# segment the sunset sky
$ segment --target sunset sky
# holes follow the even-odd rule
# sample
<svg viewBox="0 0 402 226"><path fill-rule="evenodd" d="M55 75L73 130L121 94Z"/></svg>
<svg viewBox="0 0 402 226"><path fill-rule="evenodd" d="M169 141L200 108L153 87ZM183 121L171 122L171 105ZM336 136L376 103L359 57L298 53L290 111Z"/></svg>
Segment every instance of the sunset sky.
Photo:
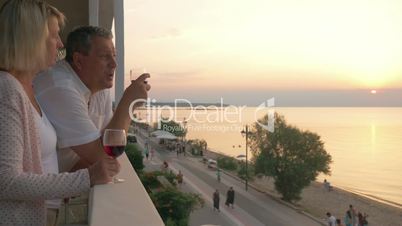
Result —
<svg viewBox="0 0 402 226"><path fill-rule="evenodd" d="M152 90L150 96L160 101L170 101L176 98L186 98L193 101L204 102L218 102L222 96L227 104L240 104L255 105L275 96L277 106L402 106L402 0L237 0L125 0L125 47L126 73L135 68L151 73Z"/></svg>

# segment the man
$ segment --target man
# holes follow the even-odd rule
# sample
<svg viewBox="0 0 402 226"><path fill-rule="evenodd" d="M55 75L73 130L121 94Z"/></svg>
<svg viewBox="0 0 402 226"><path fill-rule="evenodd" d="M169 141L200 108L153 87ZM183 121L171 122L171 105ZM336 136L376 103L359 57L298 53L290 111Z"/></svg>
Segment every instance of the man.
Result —
<svg viewBox="0 0 402 226"><path fill-rule="evenodd" d="M183 175L180 169L179 172L177 175L177 181L179 186L181 186L183 182Z"/></svg>
<svg viewBox="0 0 402 226"><path fill-rule="evenodd" d="M149 144L147 141L144 146L144 150L147 161L149 157Z"/></svg>
<svg viewBox="0 0 402 226"><path fill-rule="evenodd" d="M227 191L226 202L225 201L226 206L230 207L231 206L233 210L234 206L234 203L235 193L233 189L233 187L229 187L231 188Z"/></svg>
<svg viewBox="0 0 402 226"><path fill-rule="evenodd" d="M328 217L327 221L329 226L336 226L336 218L329 212L327 212L326 215Z"/></svg>
<svg viewBox="0 0 402 226"><path fill-rule="evenodd" d="M349 205L349 210L351 214L352 224L354 226L357 224L357 212L355 208L354 208L352 204Z"/></svg>
<svg viewBox="0 0 402 226"><path fill-rule="evenodd" d="M214 212L216 209L219 213L220 211L219 207L220 197L219 192L217 188L216 190L213 194L213 206Z"/></svg>
<svg viewBox="0 0 402 226"><path fill-rule="evenodd" d="M325 178L324 181L324 188L328 191L330 191L334 188L330 185L330 181L329 183Z"/></svg>
<svg viewBox="0 0 402 226"><path fill-rule="evenodd" d="M112 103L109 90L113 85L115 69L117 65L116 60L116 55L111 32L100 27L84 26L76 29L68 35L66 46L66 59L59 62L51 69L37 76L34 82L36 96L41 106L56 129L58 140L58 150L60 171L73 171L93 163L102 156L105 155L101 140L102 131L107 128L128 130L130 122L129 107L132 102L147 98L147 92L151 87L144 81L151 76L143 74L126 89L114 113L112 111Z"/></svg>

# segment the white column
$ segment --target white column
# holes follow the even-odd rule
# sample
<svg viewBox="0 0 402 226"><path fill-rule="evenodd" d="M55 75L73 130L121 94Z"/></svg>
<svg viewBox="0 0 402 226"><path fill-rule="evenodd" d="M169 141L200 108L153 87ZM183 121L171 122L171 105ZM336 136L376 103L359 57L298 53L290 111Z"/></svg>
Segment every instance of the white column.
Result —
<svg viewBox="0 0 402 226"><path fill-rule="evenodd" d="M99 0L90 0L88 1L89 7L89 25L96 26L100 25L99 24Z"/></svg>
<svg viewBox="0 0 402 226"><path fill-rule="evenodd" d="M123 94L124 90L124 54L125 56L124 49L124 0L114 0L114 18L115 38L115 42L117 54L117 63L118 65L116 69L115 76L116 76L115 81L115 103L117 104L120 100Z"/></svg>

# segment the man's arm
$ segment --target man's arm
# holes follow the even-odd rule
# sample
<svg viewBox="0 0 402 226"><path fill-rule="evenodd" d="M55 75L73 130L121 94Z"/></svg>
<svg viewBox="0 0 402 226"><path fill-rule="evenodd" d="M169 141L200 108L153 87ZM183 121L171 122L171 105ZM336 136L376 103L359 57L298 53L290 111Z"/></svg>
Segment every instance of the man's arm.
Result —
<svg viewBox="0 0 402 226"><path fill-rule="evenodd" d="M100 139L97 139L93 141L92 142L80 145L70 147L80 158L80 159L73 167L70 171L74 172L75 171L80 169L89 167L91 165L101 158L107 154L103 151L103 146Z"/></svg>
<svg viewBox="0 0 402 226"><path fill-rule="evenodd" d="M146 83L146 79L151 76L147 73L140 75L136 80L133 80L131 84L125 91L115 111L111 120L105 128L118 129L124 129L127 133L131 121L129 109L130 105L133 101L144 100L144 102L141 101L134 105L133 110L137 107L141 106L144 103L148 96L147 93L150 89L150 85Z"/></svg>
<svg viewBox="0 0 402 226"><path fill-rule="evenodd" d="M80 169L88 166L93 163L103 155L102 147L100 138L101 134L99 130L90 118L88 110L88 105L80 92L74 88L74 83L70 82L67 79L63 86L54 86L43 88L37 91L37 98L45 112L48 118L52 123L56 130L58 141L58 147L63 149L68 147L75 151L81 159L81 163L87 163L75 169ZM65 165L70 165L70 163Z"/></svg>
<svg viewBox="0 0 402 226"><path fill-rule="evenodd" d="M138 79L134 80L130 86L126 89L115 111L111 120L104 129L124 129L127 133L131 120L129 110L130 105L133 101L142 99L147 100L147 92L151 87L145 83L145 80L150 77L149 74L142 74ZM73 169L78 169L92 164L100 158L105 155L102 144L100 138L88 143L71 147L75 152L82 160ZM134 109L141 105L140 103L136 105L135 104ZM100 133L103 134L103 129Z"/></svg>

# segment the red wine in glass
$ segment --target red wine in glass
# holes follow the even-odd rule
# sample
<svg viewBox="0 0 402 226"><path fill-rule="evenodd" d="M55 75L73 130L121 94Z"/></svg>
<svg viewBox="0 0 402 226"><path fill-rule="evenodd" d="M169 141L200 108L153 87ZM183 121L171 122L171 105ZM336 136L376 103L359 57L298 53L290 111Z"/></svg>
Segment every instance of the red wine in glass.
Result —
<svg viewBox="0 0 402 226"><path fill-rule="evenodd" d="M127 144L127 139L126 135L125 130L121 129L105 129L103 137L103 144L104 150L106 154L115 158L119 156L124 153L126 144ZM114 183L117 183L125 181L121 179L114 178Z"/></svg>
<svg viewBox="0 0 402 226"><path fill-rule="evenodd" d="M105 144L104 148L105 152L110 156L118 158L117 157L124 153L125 149L125 146L106 146Z"/></svg>

